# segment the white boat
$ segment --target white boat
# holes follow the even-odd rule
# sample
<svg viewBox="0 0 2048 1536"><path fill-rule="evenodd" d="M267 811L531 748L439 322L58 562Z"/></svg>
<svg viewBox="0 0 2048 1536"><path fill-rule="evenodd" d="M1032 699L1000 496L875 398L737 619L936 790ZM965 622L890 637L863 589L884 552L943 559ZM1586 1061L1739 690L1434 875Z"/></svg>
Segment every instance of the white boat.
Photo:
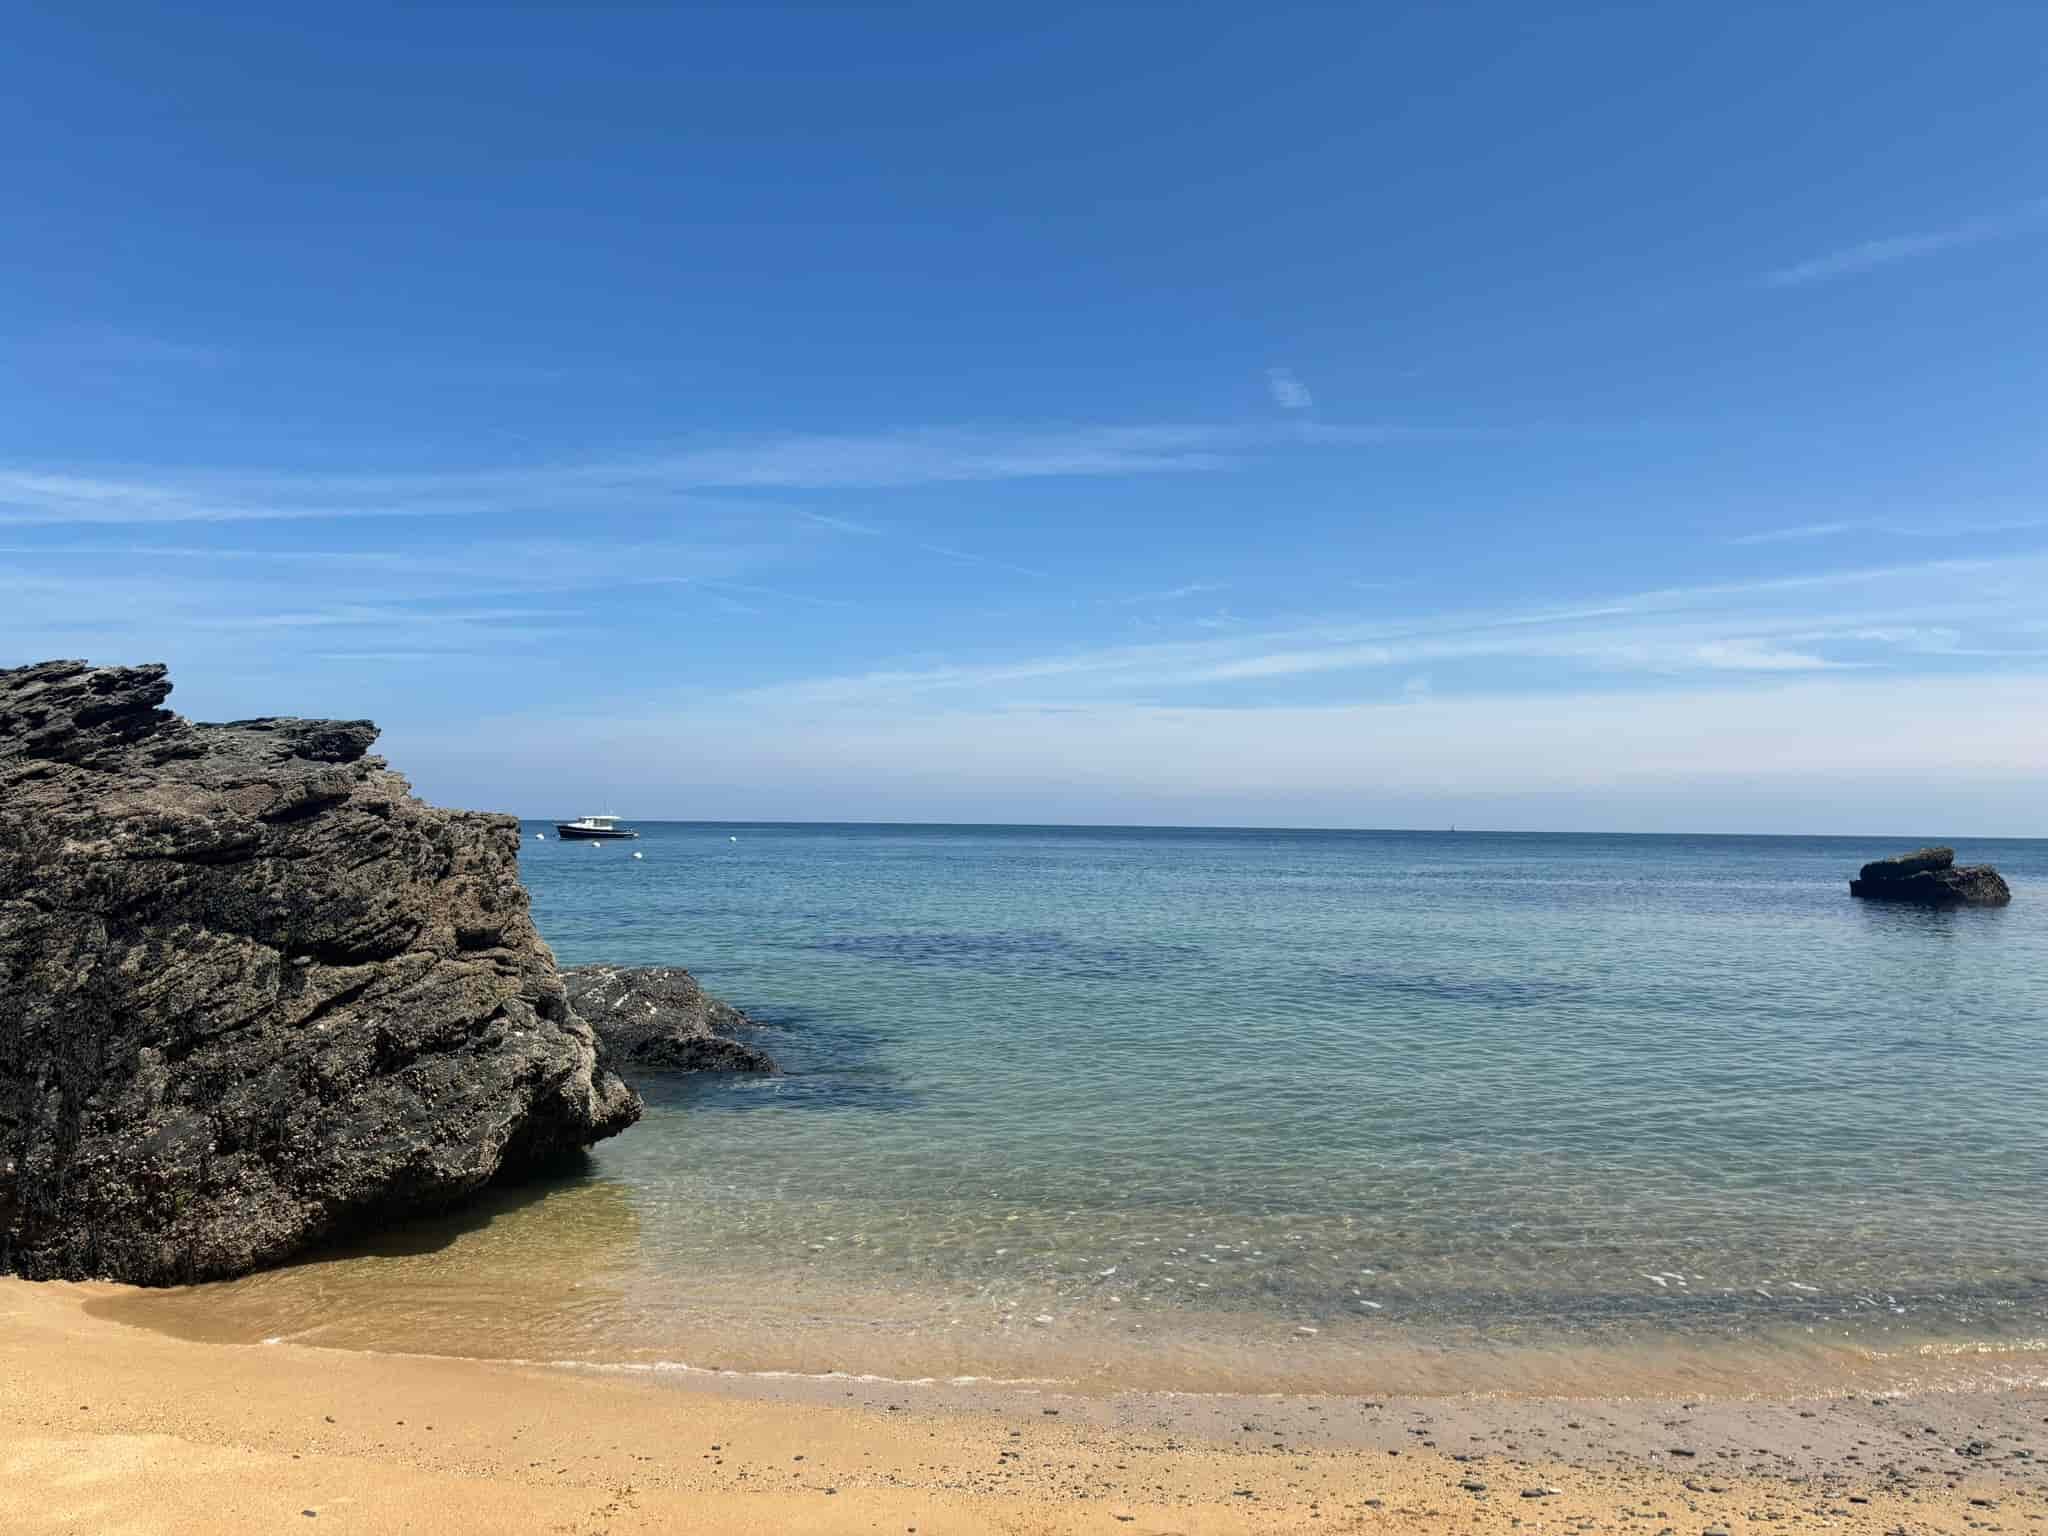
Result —
<svg viewBox="0 0 2048 1536"><path fill-rule="evenodd" d="M637 838L638 832L618 827L619 817L611 815L587 815L575 821L556 824L558 837L565 840L592 839Z"/></svg>

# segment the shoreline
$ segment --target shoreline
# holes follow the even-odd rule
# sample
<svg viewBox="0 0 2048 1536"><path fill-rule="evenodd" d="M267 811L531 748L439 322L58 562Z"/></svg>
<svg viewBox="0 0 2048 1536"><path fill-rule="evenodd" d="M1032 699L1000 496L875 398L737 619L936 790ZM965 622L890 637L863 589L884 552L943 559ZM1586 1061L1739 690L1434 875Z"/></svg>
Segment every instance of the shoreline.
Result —
<svg viewBox="0 0 2048 1536"><path fill-rule="evenodd" d="M1500 1340L1383 1326L1363 1350L1357 1341L1268 1319L1259 1335L1239 1340L1231 1363L1180 1358L1189 1340L1160 1331L1132 1337L1004 1324L1017 1353L1002 1358L950 1336L863 1334L843 1317L815 1327L772 1309L742 1321L724 1299L705 1317L680 1318L669 1348L590 1352L587 1339L501 1335L479 1349L452 1337L465 1328L442 1319L422 1336L379 1335L379 1325L404 1331L414 1326L404 1317L361 1313L337 1323L259 1330L247 1316L231 1327L208 1315L234 1281L164 1291L121 1288L83 1303L89 1316L194 1344L239 1347L291 1345L316 1352L564 1370L594 1375L653 1376L688 1382L852 1383L902 1389L1048 1393L1078 1399L1142 1398L1241 1401L1394 1397L1416 1402L1482 1397L1533 1401L1612 1398L1738 1401L2048 1392L2048 1339L1946 1339L1912 1335L1874 1340L1763 1335L1714 1337L1646 1329L1627 1337ZM1198 1341L1206 1351L1220 1335L1213 1330Z"/></svg>
<svg viewBox="0 0 2048 1536"><path fill-rule="evenodd" d="M2008 1530L2048 1520L2048 1391L1932 1393L1907 1397L1718 1400L1467 1396L1421 1399L1117 1393L1099 1396L1011 1387L891 1384L848 1377L768 1378L562 1368L276 1345L199 1344L95 1315L90 1305L128 1292L105 1283L35 1283L0 1280L0 1478L35 1531L269 1530L310 1519L351 1530L798 1531L1161 1531L1530 1529L1583 1523L1735 1536L1783 1519L1867 1532Z"/></svg>
<svg viewBox="0 0 2048 1536"><path fill-rule="evenodd" d="M162 1289L110 1288L85 1304L104 1319L199 1343L287 1342L330 1350L719 1379L752 1376L1055 1390L1097 1398L1128 1393L1256 1398L1277 1394L1338 1398L1366 1393L1428 1400L1455 1396L1821 1398L1863 1393L2048 1390L2048 1339L2037 1309L1987 1304L1977 1325L1962 1329L1866 1311L1703 1329L1688 1316L1613 1318L1601 1326L1480 1324L1392 1310L1359 1317L1188 1304L1186 1296L1110 1295L1106 1280L1064 1296L983 1280L975 1288L832 1270L818 1253L784 1271L709 1262L665 1278L642 1263L615 1186L595 1186L531 1200L504 1194L449 1222L425 1222L237 1280ZM557 1207L580 1213L574 1222L541 1219Z"/></svg>

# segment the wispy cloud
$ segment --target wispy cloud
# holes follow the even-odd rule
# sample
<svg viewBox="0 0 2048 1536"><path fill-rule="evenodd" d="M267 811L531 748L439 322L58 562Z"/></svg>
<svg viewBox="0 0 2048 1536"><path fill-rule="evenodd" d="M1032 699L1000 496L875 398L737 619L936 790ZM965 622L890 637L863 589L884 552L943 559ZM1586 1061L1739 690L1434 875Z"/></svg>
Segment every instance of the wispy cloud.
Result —
<svg viewBox="0 0 2048 1536"><path fill-rule="evenodd" d="M1836 521L1755 532L1730 538L1726 542L1735 545L1756 545L1827 538L1856 530L1866 525L1851 521Z"/></svg>
<svg viewBox="0 0 2048 1536"><path fill-rule="evenodd" d="M621 515L756 516L775 507L752 493L864 490L1019 480L1221 472L1279 454L1365 448L1425 436L1461 438L1492 435L1472 428L1430 429L1391 424L1299 421L1049 428L931 428L865 434L785 436L568 463L383 473L160 469L80 472L35 464L0 465L0 526L169 524L340 519ZM842 532L895 536L855 517L782 507ZM946 558L1042 574L1024 566L934 542L927 550ZM707 498L703 492L747 493Z"/></svg>
<svg viewBox="0 0 2048 1536"><path fill-rule="evenodd" d="M218 346L108 328L99 328L37 336L0 338L0 351L12 352L28 362L94 366L147 366L215 367L227 359L228 353Z"/></svg>
<svg viewBox="0 0 2048 1536"><path fill-rule="evenodd" d="M1181 677L1183 683L1228 682L1298 676L1305 674L1380 668L1413 658L1415 652L1382 644L1348 644L1336 643L1297 649L1266 649L1257 654L1192 666Z"/></svg>
<svg viewBox="0 0 2048 1536"><path fill-rule="evenodd" d="M1050 579L1050 573L1041 569L923 540L911 540L912 546L956 563L994 568L1037 579Z"/></svg>
<svg viewBox="0 0 2048 1536"><path fill-rule="evenodd" d="M289 666L306 655L345 651L364 654L418 650L452 654L479 652L503 657L527 644L550 642L565 629L588 629L598 617L584 607L513 602L482 604L452 589L440 595L408 597L377 587L194 575L170 582L148 574L146 564L70 573L0 567L0 655L16 661L63 653L129 658L174 653L220 666L237 666L259 656L266 665Z"/></svg>
<svg viewBox="0 0 2048 1536"><path fill-rule="evenodd" d="M1755 638L1707 642L1695 647L1692 654L1702 665L1715 670L1753 671L1813 671L1851 667L1857 663L1829 660L1811 652L1788 649Z"/></svg>
<svg viewBox="0 0 2048 1536"><path fill-rule="evenodd" d="M2013 532L2023 532L2048 527L2048 516L2029 515L1971 520L1960 518L1951 520L1891 521L1876 519L1842 520L1757 531L1732 537L1724 541L1732 545L1745 546L1817 540L1855 533L1872 533L1903 538L1932 539Z"/></svg>
<svg viewBox="0 0 2048 1536"><path fill-rule="evenodd" d="M185 627L200 630L256 630L318 628L372 628L401 625L414 629L469 628L499 624L512 624L530 628L536 619L589 619L583 610L516 607L447 611L364 603L339 603L284 611L244 613L207 613L188 616Z"/></svg>
<svg viewBox="0 0 2048 1536"><path fill-rule="evenodd" d="M122 479L0 468L0 525L195 523L448 515L483 510L475 505L347 498L324 494L317 483L271 490L225 481L160 476L147 479Z"/></svg>
<svg viewBox="0 0 2048 1536"><path fill-rule="evenodd" d="M927 484L1199 471L1227 467L1232 432L1214 427L1172 425L1022 430L925 429L867 435L826 435L773 439L741 445L687 449L646 461L645 472L673 484L709 488L825 489L902 487Z"/></svg>
<svg viewBox="0 0 2048 1536"><path fill-rule="evenodd" d="M1132 606L1180 601L1192 597L1226 590L1225 584L1209 582L1193 582L1167 589L1144 592L1103 599L1110 606Z"/></svg>
<svg viewBox="0 0 2048 1536"><path fill-rule="evenodd" d="M417 539L404 549L280 549L184 543L73 540L56 545L14 544L0 550L0 656L13 662L62 653L126 657L171 654L215 669L395 655L409 651L527 657L552 649L566 630L580 632L580 646L616 630L623 612L663 613L671 604L760 613L763 605L745 602L746 573L773 560L774 547L667 540L614 542L594 561L588 544L556 539L513 539L430 546ZM782 606L827 602L762 591ZM688 599L659 594L666 584L696 587Z"/></svg>
<svg viewBox="0 0 2048 1536"><path fill-rule="evenodd" d="M889 536L887 530L851 518L822 514L810 511L802 511L797 514L803 520L844 533L875 538L885 538Z"/></svg>
<svg viewBox="0 0 2048 1536"><path fill-rule="evenodd" d="M800 519L846 534L894 543L935 555L954 563L986 567L1038 579L1050 579L1049 574L1040 569L930 541L917 536L849 519L800 511Z"/></svg>
<svg viewBox="0 0 2048 1536"><path fill-rule="evenodd" d="M1298 411L1313 408L1314 400L1310 391L1289 368L1275 367L1267 369L1267 381L1270 394L1275 404L1285 410Z"/></svg>
<svg viewBox="0 0 2048 1536"><path fill-rule="evenodd" d="M1868 240L1766 273L1764 283L1775 288L1804 286L1844 278L1926 256L2031 232L2048 226L2048 199L2036 199L2002 212L1978 216L1941 228Z"/></svg>
<svg viewBox="0 0 2048 1536"><path fill-rule="evenodd" d="M729 580L742 571L774 560L780 549L769 543L684 539L607 541L602 559L592 559L591 545L563 538L510 538L428 546L417 540L402 548L275 548L195 543L140 543L110 538L103 542L17 543L0 546L0 555L24 562L12 571L0 565L0 590L33 574L56 572L65 583L80 581L85 592L108 571L164 562L207 569L203 579L183 570L161 585L167 600L183 592L213 591L230 581L243 591L270 590L295 581L328 593L353 587L376 592L383 600L404 601L481 595L577 592L642 584Z"/></svg>
<svg viewBox="0 0 2048 1536"><path fill-rule="evenodd" d="M351 663L430 664L443 664L456 660L487 660L491 653L479 651L452 649L364 650L314 652L311 659L322 661Z"/></svg>
<svg viewBox="0 0 2048 1536"><path fill-rule="evenodd" d="M166 469L80 472L34 464L0 465L0 525L117 524L619 512L762 509L754 495L705 501L695 493L863 490L1046 479L1194 474L1230 470L1265 455L1372 446L1414 435L1414 429L1386 424L1296 422L910 429L863 434L795 435L676 447L588 462L386 473L255 472ZM810 514L850 532L867 531L857 519Z"/></svg>
<svg viewBox="0 0 2048 1536"><path fill-rule="evenodd" d="M2002 560L1961 560L1851 569L1756 581L1657 589L1544 608L1451 612L1384 622L1334 622L1281 629L1241 628L1209 638L1111 646L979 664L881 670L774 684L759 691L756 703L917 711L961 701L1078 704L1115 698L1135 701L1353 674L1366 693L1394 686L1374 676L1417 667L1511 661L1540 668L1538 687L1585 675L1678 677L1736 673L1794 673L1909 666L1968 642L1982 655L2033 656L2034 648L2008 640L2037 608L2038 583L2048 576L2048 554Z"/></svg>
<svg viewBox="0 0 2048 1536"><path fill-rule="evenodd" d="M790 591L786 589L766 586L755 583L703 578L679 578L681 584L692 585L723 593L742 593L748 596L778 603L830 609L849 609L860 606L851 600Z"/></svg>

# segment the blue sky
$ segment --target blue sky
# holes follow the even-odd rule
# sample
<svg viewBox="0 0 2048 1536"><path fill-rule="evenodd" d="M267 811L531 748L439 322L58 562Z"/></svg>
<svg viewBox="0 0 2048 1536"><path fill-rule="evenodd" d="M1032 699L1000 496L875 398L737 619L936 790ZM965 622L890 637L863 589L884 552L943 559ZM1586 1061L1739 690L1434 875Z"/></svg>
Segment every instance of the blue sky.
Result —
<svg viewBox="0 0 2048 1536"><path fill-rule="evenodd" d="M2048 514L2042 413L2048 306L2048 132L2037 90L2048 17L2039 7L1054 6L398 7L38 7L14 12L0 147L0 659L169 660L188 714L368 714L424 794L544 816L608 805L637 816L1119 821L2048 835Z"/></svg>

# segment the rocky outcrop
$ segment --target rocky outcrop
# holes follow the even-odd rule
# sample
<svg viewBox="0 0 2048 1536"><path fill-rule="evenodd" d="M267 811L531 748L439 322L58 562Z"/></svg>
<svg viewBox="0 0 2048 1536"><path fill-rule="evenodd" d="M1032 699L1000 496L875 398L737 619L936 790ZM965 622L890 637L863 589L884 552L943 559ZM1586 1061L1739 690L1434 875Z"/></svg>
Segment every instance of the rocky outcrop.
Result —
<svg viewBox="0 0 2048 1536"><path fill-rule="evenodd" d="M1954 849L1938 845L1864 864L1849 888L1854 897L1941 907L1968 905L1998 906L2010 903L2012 893L2004 880L1991 865L1954 866Z"/></svg>
<svg viewBox="0 0 2048 1536"><path fill-rule="evenodd" d="M495 1177L625 1129L641 1108L569 1004L517 876L518 828L512 818L431 808L368 749L378 733L370 722L273 719L194 725L160 707L171 690L163 667L50 662L0 673L0 1269L38 1278L102 1276L153 1285L234 1275L284 1259L318 1239L461 1199Z"/></svg>
<svg viewBox="0 0 2048 1536"><path fill-rule="evenodd" d="M768 1054L751 1044L731 1037L733 1031L762 1027L737 1008L705 992L692 975L681 968L589 966L564 971L562 978L573 1006L597 1032L625 1072L775 1072L779 1070Z"/></svg>

